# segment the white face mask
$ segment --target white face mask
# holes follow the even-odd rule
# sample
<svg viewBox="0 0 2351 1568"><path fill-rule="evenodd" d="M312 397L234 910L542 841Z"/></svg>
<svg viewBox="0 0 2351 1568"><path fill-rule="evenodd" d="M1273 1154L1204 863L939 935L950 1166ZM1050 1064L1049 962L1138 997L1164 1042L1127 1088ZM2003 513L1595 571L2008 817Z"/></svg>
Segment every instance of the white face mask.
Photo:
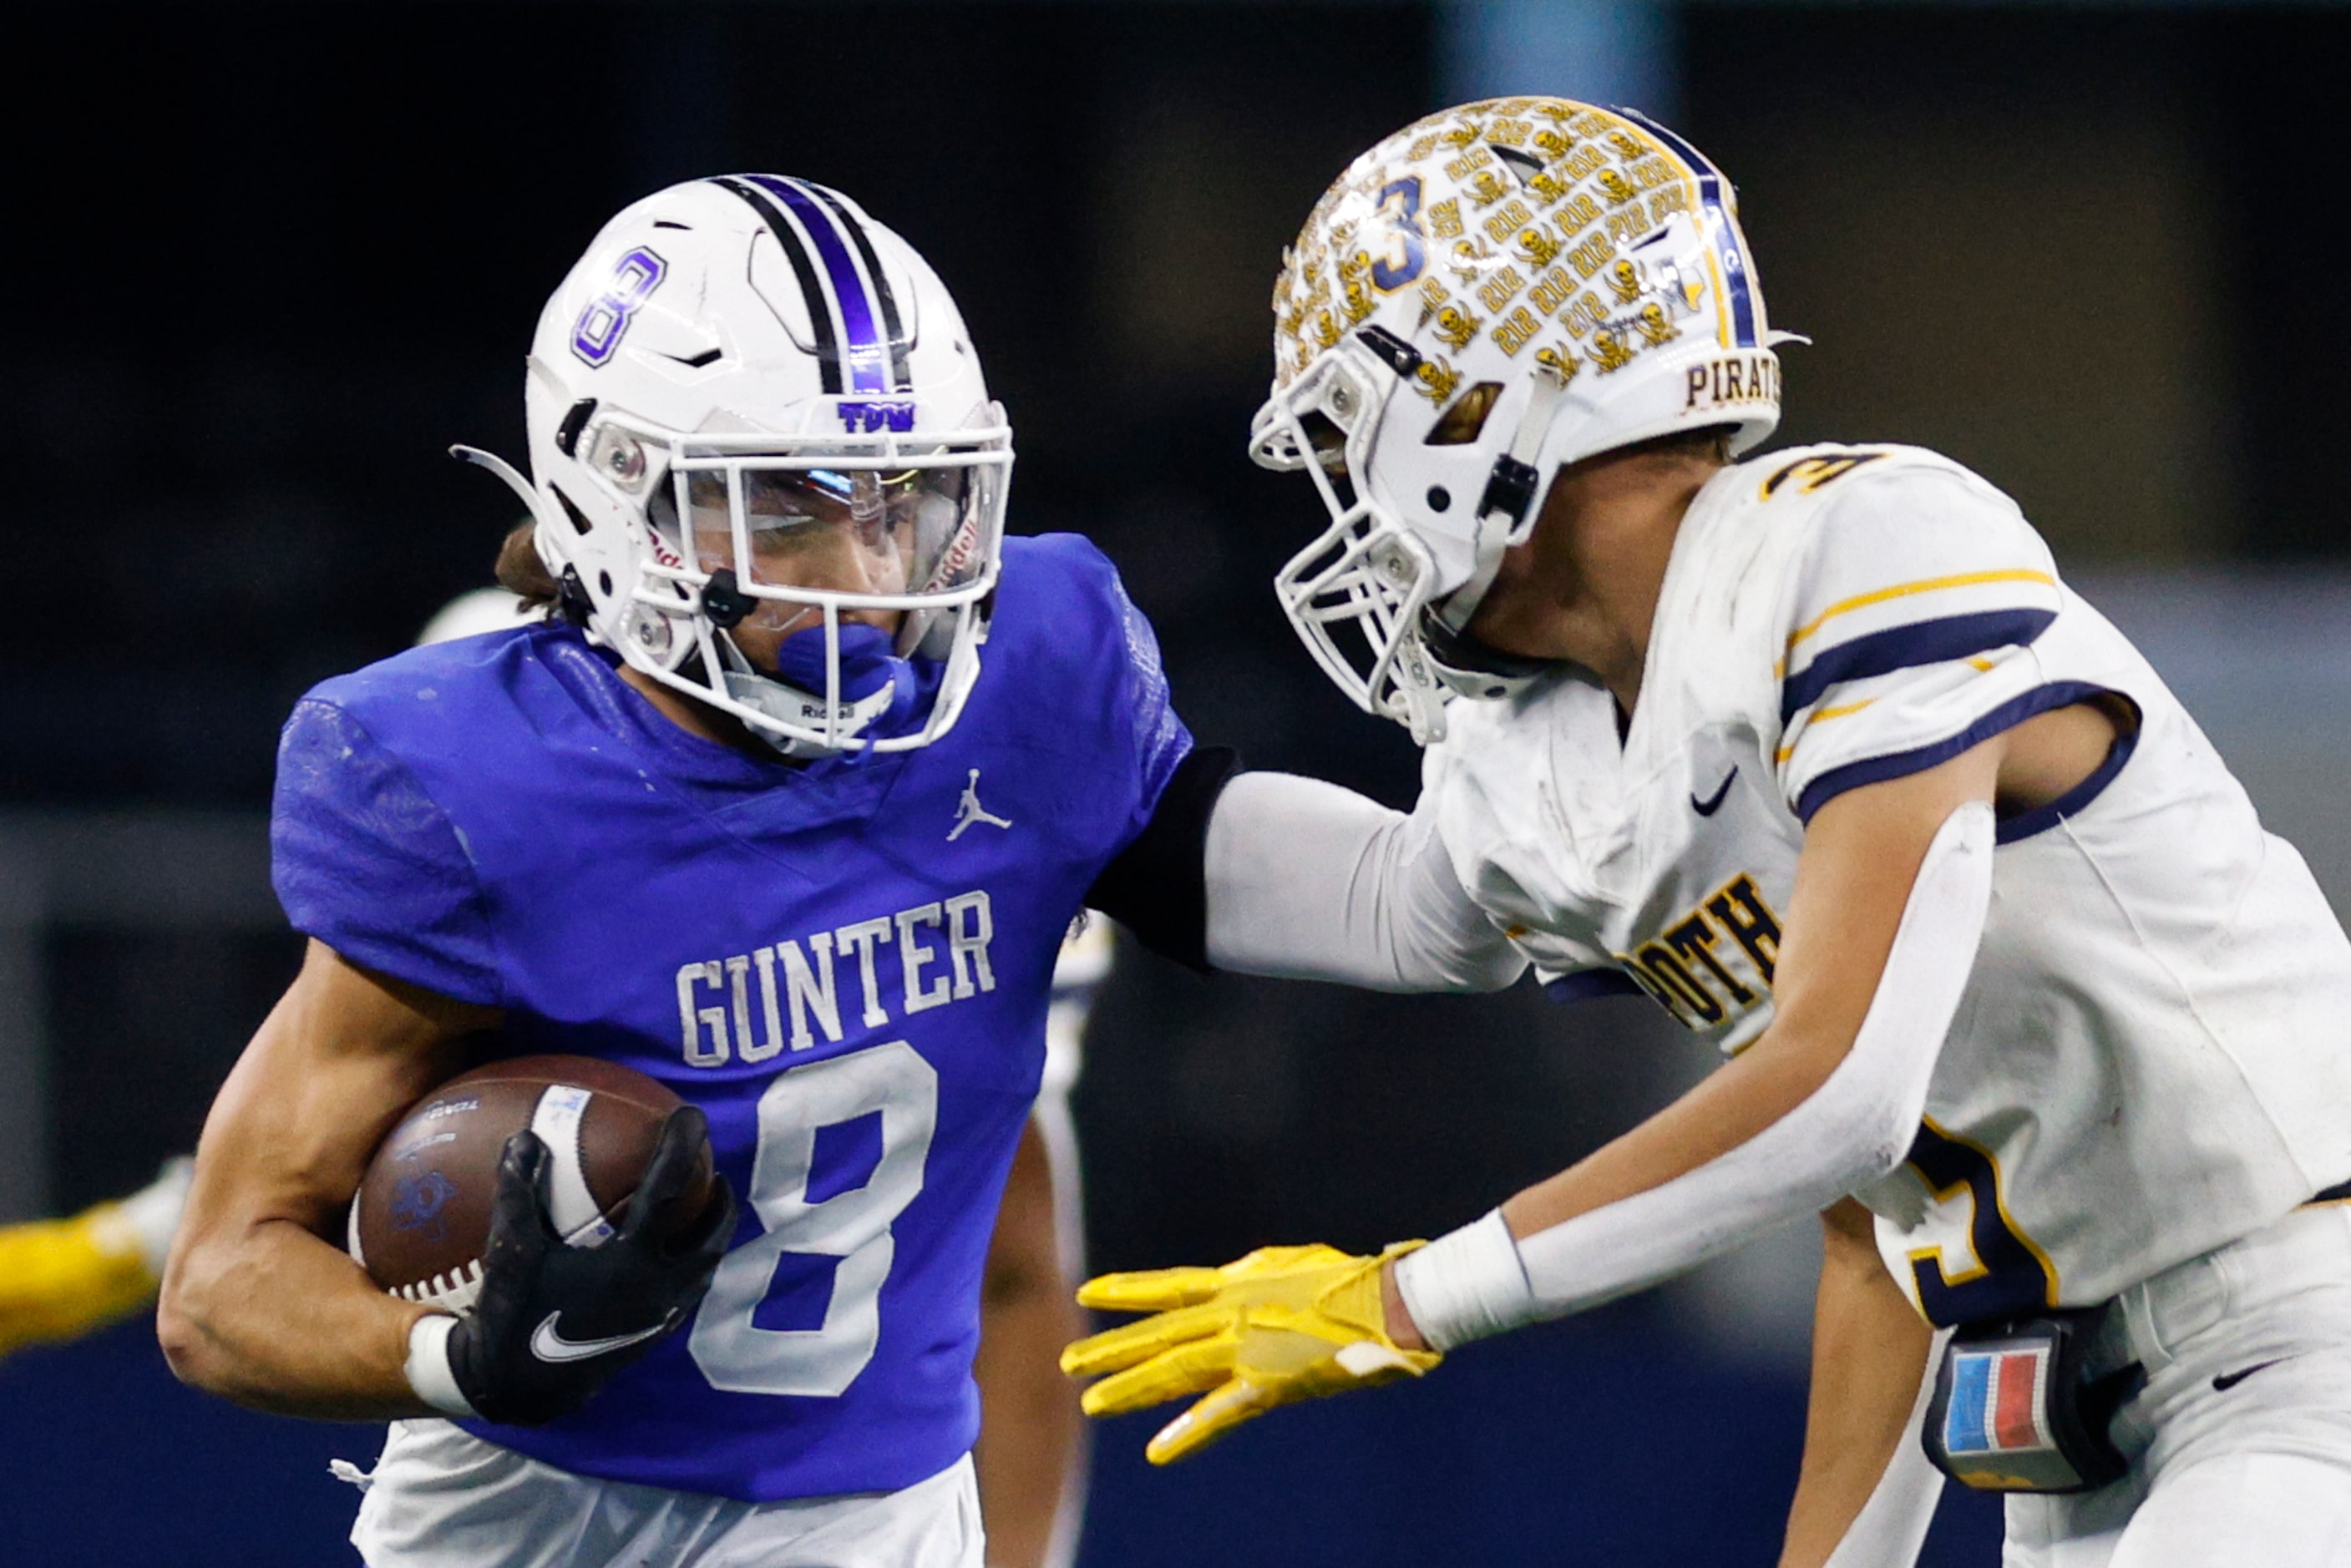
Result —
<svg viewBox="0 0 2351 1568"><path fill-rule="evenodd" d="M904 743L914 706L938 684L925 675L925 639L941 616L967 615L990 582L1001 485L999 469L958 452L910 454L899 462L760 452L695 455L690 451L656 486L646 513L656 532L677 544L681 565L671 579L696 592L724 701L781 753L799 758Z"/></svg>

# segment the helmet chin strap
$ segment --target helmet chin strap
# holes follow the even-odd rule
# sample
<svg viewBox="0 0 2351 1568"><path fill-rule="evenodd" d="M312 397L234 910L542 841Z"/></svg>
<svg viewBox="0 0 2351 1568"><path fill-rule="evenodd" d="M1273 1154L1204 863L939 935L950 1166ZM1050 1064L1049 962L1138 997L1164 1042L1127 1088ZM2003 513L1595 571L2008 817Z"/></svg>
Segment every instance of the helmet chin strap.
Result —
<svg viewBox="0 0 2351 1568"><path fill-rule="evenodd" d="M1427 618L1456 636L1467 636L1467 627L1495 579L1509 545L1509 519L1501 514L1486 514L1479 516L1475 551L1476 565L1469 578L1443 600L1427 607Z"/></svg>
<svg viewBox="0 0 2351 1568"><path fill-rule="evenodd" d="M1493 583L1508 547L1522 542L1531 532L1538 493L1542 489L1542 477L1535 465L1566 382L1546 368L1533 372L1531 394L1506 452L1497 458L1479 504L1474 568L1468 578L1432 609L1433 618L1449 632L1461 636Z"/></svg>
<svg viewBox="0 0 2351 1568"><path fill-rule="evenodd" d="M790 634L779 646L774 675L757 670L728 635L715 638L725 668L718 672L727 696L741 704L781 722L805 727L823 728L830 711L822 695L826 686L826 630L819 626ZM894 654L893 635L863 622L846 622L837 628L841 693L839 738L850 741L873 726L893 728L913 711L920 684L911 660ZM787 757L804 761L836 754L841 750L815 738L785 734L752 726L762 740Z"/></svg>
<svg viewBox="0 0 2351 1568"><path fill-rule="evenodd" d="M1453 632L1433 616L1425 617L1420 632L1430 669L1437 680L1451 691L1474 700L1496 700L1514 694L1556 669L1559 661L1530 659L1503 653L1467 632Z"/></svg>

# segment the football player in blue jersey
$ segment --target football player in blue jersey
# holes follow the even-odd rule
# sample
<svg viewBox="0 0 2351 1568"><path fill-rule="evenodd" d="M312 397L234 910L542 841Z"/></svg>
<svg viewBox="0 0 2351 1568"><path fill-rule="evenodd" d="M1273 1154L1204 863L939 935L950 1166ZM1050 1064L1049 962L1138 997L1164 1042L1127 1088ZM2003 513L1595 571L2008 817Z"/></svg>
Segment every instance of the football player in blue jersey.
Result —
<svg viewBox="0 0 2351 1568"><path fill-rule="evenodd" d="M1091 903L1173 956L1205 962L1204 835L1232 755L1195 746L1170 706L1152 634L1102 556L1076 537L1001 538L1011 439L949 294L910 246L832 191L754 174L684 183L634 204L608 224L546 308L528 363L531 482L487 458L533 508L532 549L503 562L509 583L549 605L543 623L409 652L320 686L299 702L283 736L273 829L276 886L309 956L219 1095L163 1290L159 1332L182 1377L244 1403L290 1414L396 1421L353 1536L371 1564L798 1563L978 1566L982 1551L968 1457L978 1413L970 1374L984 1267L1000 1191L1038 1088L1054 956L1075 914ZM388 1297L334 1244L367 1156L408 1103L485 1052L592 1054L654 1075L687 1100L641 1191L648 1210L676 1184L670 1165L705 1124L727 1197L677 1237L636 1225L593 1250L554 1243L545 1223L546 1147L528 1134L508 1146L479 1296L462 1318Z"/></svg>
<svg viewBox="0 0 2351 1568"><path fill-rule="evenodd" d="M991 1568L1063 1568L1073 1560L1082 1512L1088 1452L1076 1393L1057 1370L1055 1355L1085 1322L1069 1294L1082 1276L1081 1201L1070 1098L1093 1002L1111 968L1113 946L1107 922L1083 921L1064 940L1054 971L1042 1085L1008 1177L984 1271L979 1346L973 1365L983 1418L973 1457ZM193 1174L193 1159L175 1156L151 1184L122 1199L99 1202L69 1218L0 1225L0 1357L23 1345L73 1341L152 1304ZM542 613L513 591L487 587L462 594L437 611L417 637L422 645L517 628ZM338 1465L337 1473L367 1480L358 1468ZM517 546L527 546L531 524L524 523Z"/></svg>

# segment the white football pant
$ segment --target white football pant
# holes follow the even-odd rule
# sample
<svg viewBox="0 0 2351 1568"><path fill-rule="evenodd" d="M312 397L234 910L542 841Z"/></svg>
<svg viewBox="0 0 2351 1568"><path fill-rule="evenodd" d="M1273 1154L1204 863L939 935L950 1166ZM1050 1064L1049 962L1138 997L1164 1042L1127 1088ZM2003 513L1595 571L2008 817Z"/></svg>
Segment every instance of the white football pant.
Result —
<svg viewBox="0 0 2351 1568"><path fill-rule="evenodd" d="M757 1503L577 1476L475 1438L446 1421L395 1421L366 1491L350 1539L370 1568L983 1568L983 1533L972 1465L968 1455L934 1477L895 1492Z"/></svg>
<svg viewBox="0 0 2351 1568"><path fill-rule="evenodd" d="M2092 1493L2009 1498L2005 1568L2351 1568L2351 1204L2337 1202L2297 1210L2264 1231L2178 1266L2124 1293L2107 1329L2148 1372L2147 1388L2121 1410L2111 1430L2133 1466L2124 1478Z"/></svg>

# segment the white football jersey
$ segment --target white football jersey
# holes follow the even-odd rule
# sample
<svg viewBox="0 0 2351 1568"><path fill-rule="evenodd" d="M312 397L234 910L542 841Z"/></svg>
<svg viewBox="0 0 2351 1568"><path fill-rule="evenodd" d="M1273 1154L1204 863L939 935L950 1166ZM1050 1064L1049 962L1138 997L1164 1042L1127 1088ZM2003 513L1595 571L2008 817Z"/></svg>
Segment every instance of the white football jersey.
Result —
<svg viewBox="0 0 2351 1568"><path fill-rule="evenodd" d="M1787 450L1726 469L1703 488L1682 523L1661 592L1637 707L1623 729L1610 693L1568 670L1503 701L1454 702L1449 737L1426 753L1425 777L1457 875L1562 997L1638 987L1733 1054L1769 1023L1774 962L1806 820L1839 792L1928 768L2036 713L2102 692L2125 698L2140 721L2094 775L2060 802L2000 823L1991 909L1974 971L1932 1079L1925 1124L1904 1168L1857 1196L1876 1212L1886 1261L1928 1316L1941 1324L2101 1302L2153 1272L2254 1231L2351 1173L2351 945L2296 851L2262 829L2250 801L2183 709L2123 636L2060 582L2045 545L2008 497L1949 460L1910 447Z"/></svg>

